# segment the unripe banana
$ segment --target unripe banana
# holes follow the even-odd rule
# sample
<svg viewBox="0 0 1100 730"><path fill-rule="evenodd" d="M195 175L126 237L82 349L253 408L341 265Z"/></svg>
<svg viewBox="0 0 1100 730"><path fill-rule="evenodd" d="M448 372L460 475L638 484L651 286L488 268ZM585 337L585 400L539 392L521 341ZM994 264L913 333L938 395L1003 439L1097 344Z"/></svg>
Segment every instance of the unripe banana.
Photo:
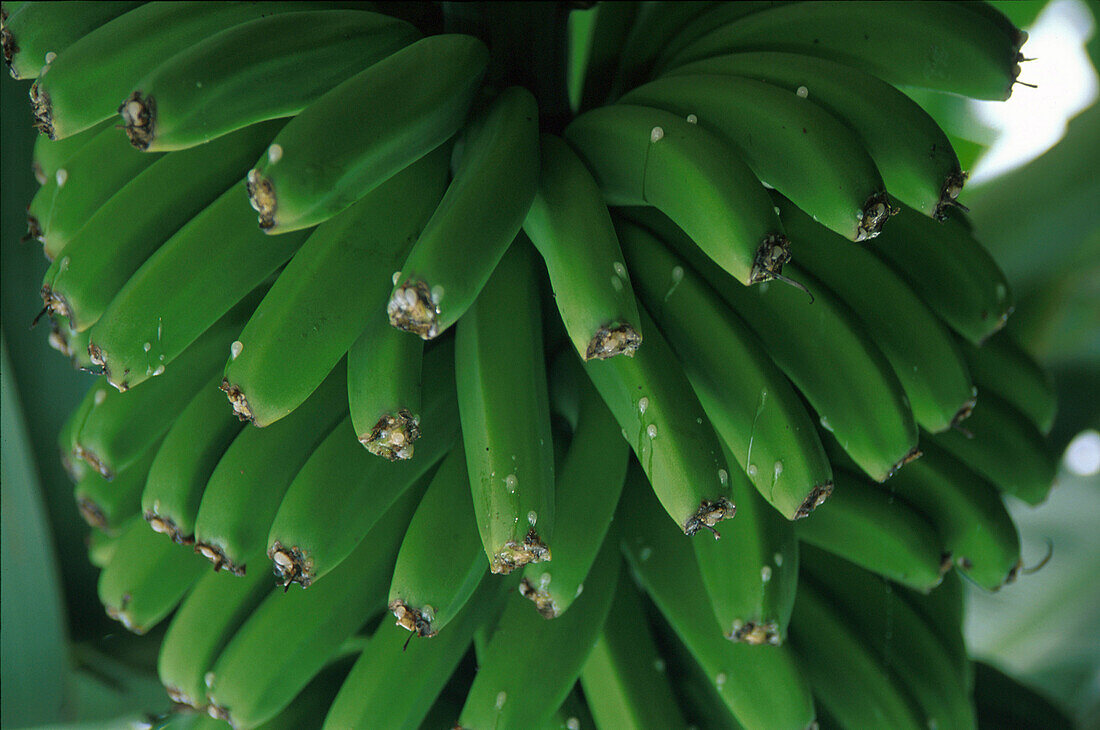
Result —
<svg viewBox="0 0 1100 730"><path fill-rule="evenodd" d="M554 527L553 456L548 396L538 300L532 294L538 289L533 251L524 237L509 249L455 332L455 367L459 409L477 525L492 573L507 573L526 564L551 559L549 541Z"/></svg>
<svg viewBox="0 0 1100 730"><path fill-rule="evenodd" d="M663 110L623 103L586 112L567 126L564 136L587 163L609 204L621 206L654 206L672 219L694 239L703 251L738 281L746 285L768 280L779 273L790 256L788 243L769 196L747 165L718 137L679 116Z"/></svg>
<svg viewBox="0 0 1100 730"><path fill-rule="evenodd" d="M583 359L611 357L618 354L632 355L641 342L638 310L613 224L598 187L583 163L561 138L544 134L541 140L539 188L522 227L544 259L558 310L574 347Z"/></svg>
<svg viewBox="0 0 1100 730"><path fill-rule="evenodd" d="M23 80L33 79L71 45L97 28L141 4L129 1L121 2L111 1L88 3L63 3L47 2L5 3L5 12L3 42L4 60L13 78ZM12 5L19 5L17 12L13 12Z"/></svg>
<svg viewBox="0 0 1100 730"><path fill-rule="evenodd" d="M1004 331L989 338L979 347L959 338L958 343L967 364L982 393L992 393L1025 415L1039 430L1044 436L1048 435L1053 425L1057 408L1057 397L1051 377L1028 353Z"/></svg>
<svg viewBox="0 0 1100 730"><path fill-rule="evenodd" d="M273 423L298 407L322 382L364 329L364 322L384 319L382 312L391 281L390 272L400 264L411 243L438 202L446 182L447 166L446 148L431 153L390 178L345 211L317 228L282 272L240 335L239 344L225 368L225 387L237 413L260 427ZM277 250L302 235L295 232L269 238L266 244Z"/></svg>
<svg viewBox="0 0 1100 730"><path fill-rule="evenodd" d="M242 423L226 409L224 398L217 388L221 378L219 373L201 389L181 411L167 433L151 465L141 498L143 516L153 530L167 535L178 544L191 544L194 540L194 526L203 494L210 477L226 450L242 429Z"/></svg>
<svg viewBox="0 0 1100 730"><path fill-rule="evenodd" d="M66 162L82 148L103 131L114 126L113 120L107 120L83 132L61 140L52 140L44 135L37 135L32 151L32 171L37 182L41 185L46 185L55 175L58 169L63 168Z"/></svg>
<svg viewBox="0 0 1100 730"><path fill-rule="evenodd" d="M729 710L743 727L748 729L807 728L813 720L814 713L809 684L799 668L794 654L787 645L756 647L726 640L706 597L706 590L690 547L665 520L640 471L636 467L629 470L620 515L623 525L622 549L637 579L688 649Z"/></svg>
<svg viewBox="0 0 1100 730"><path fill-rule="evenodd" d="M723 3L695 0L659 0L642 5L639 9L636 20L625 41L619 60L618 72L613 85L612 97L620 95L623 90L632 88L648 77L659 54L685 27L713 8L720 7Z"/></svg>
<svg viewBox="0 0 1100 730"><path fill-rule="evenodd" d="M416 459L393 462L372 455L346 433L351 430L350 418L343 421L321 444L301 469L284 495L268 535L268 555L273 559L276 575L287 585L294 581L306 587L323 577L347 558L380 517L401 495L410 490L421 492L434 467L451 449L459 434L454 378L454 347L448 339L430 350L425 362L425 385L423 418L434 425L418 442Z"/></svg>
<svg viewBox="0 0 1100 730"><path fill-rule="evenodd" d="M159 448L159 444L153 444L139 460L120 472L110 482L95 470L87 470L75 489L74 496L81 515L90 526L109 532L115 532L127 521L140 512L142 492L150 466Z"/></svg>
<svg viewBox="0 0 1100 730"><path fill-rule="evenodd" d="M827 498L832 489L832 472L811 417L785 376L777 368L750 329L727 307L692 268L661 244L651 231L622 221L618 230L638 282L638 292L677 354L682 367L716 431L761 495L789 520L807 516ZM661 226L660 214L642 207L622 211L641 222ZM774 469L759 466L782 464L783 479L774 478Z"/></svg>
<svg viewBox="0 0 1100 730"><path fill-rule="evenodd" d="M361 69L366 68L420 37L411 25L383 15L355 10L313 10L264 16L220 31L177 53L139 80L119 109L129 139L137 149L155 151L185 149L260 121L296 115L320 96Z"/></svg>
<svg viewBox="0 0 1100 730"><path fill-rule="evenodd" d="M391 325L426 339L433 339L452 325L469 309L520 229L537 190L539 173L538 108L534 95L521 87L508 87L482 113L475 115L464 131L454 178L400 269L387 306Z"/></svg>
<svg viewBox="0 0 1100 730"><path fill-rule="evenodd" d="M447 34L424 38L385 58L326 93L290 122L248 176L252 203L259 213L260 228L275 234L318 224L346 208L381 183L448 140L462 124L486 68L489 53L481 42L471 36Z"/></svg>
<svg viewBox="0 0 1100 730"><path fill-rule="evenodd" d="M701 128L711 131L733 150L762 182L784 194L825 226L851 240L860 241L876 237L892 212L881 176L859 137L845 124L811 102L785 89L744 77L700 74L660 78L625 94L620 102L659 108L695 120Z"/></svg>

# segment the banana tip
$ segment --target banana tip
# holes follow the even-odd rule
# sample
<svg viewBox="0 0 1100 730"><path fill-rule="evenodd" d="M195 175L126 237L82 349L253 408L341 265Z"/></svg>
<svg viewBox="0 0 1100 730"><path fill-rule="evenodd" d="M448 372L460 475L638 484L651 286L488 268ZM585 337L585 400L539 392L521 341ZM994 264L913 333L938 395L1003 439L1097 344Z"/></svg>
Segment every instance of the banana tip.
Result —
<svg viewBox="0 0 1100 730"><path fill-rule="evenodd" d="M211 543L200 541L195 541L194 546L195 552L210 560L213 564L215 572L219 572L223 569L237 576L242 576L246 575L246 565L236 563L226 555L224 550L217 546Z"/></svg>
<svg viewBox="0 0 1100 730"><path fill-rule="evenodd" d="M137 89L119 106L118 111L124 122L124 130L133 146L142 151L147 151L155 137L155 122L156 118L155 101L152 96L144 97L141 91Z"/></svg>
<svg viewBox="0 0 1100 730"><path fill-rule="evenodd" d="M284 589L288 589L292 583L297 583L305 588L311 584L313 575L312 561L296 546L285 546L276 540L269 549L267 554L272 561L274 574Z"/></svg>
<svg viewBox="0 0 1100 730"><path fill-rule="evenodd" d="M240 421L255 423L255 419L246 397L240 387L231 383L224 377L220 389L226 394L235 414Z"/></svg>
<svg viewBox="0 0 1100 730"><path fill-rule="evenodd" d="M883 482L892 477L896 474L898 470L907 464L921 457L923 453L920 448L915 446L900 460L889 470L883 478L877 481Z"/></svg>
<svg viewBox="0 0 1100 730"><path fill-rule="evenodd" d="M585 354L585 360L600 359L606 359L621 354L632 358L642 341L642 337L630 323L622 323L617 325L607 325L600 327L588 344Z"/></svg>
<svg viewBox="0 0 1100 730"><path fill-rule="evenodd" d="M439 317L440 313L439 302L442 297L442 288L438 287L433 290L426 282L409 280L396 287L387 306L387 311L391 325L399 329L416 334L425 340L434 339L439 333Z"/></svg>
<svg viewBox="0 0 1100 730"><path fill-rule="evenodd" d="M518 589L520 594L533 602L540 615L547 619L553 619L559 616L560 612L555 602L547 591L536 588L527 578L523 578Z"/></svg>
<svg viewBox="0 0 1100 730"><path fill-rule="evenodd" d="M859 214L859 218L856 229L855 241L864 241L877 237L886 221L892 216L900 212L899 208L891 207L888 196L884 191L873 194L869 197Z"/></svg>
<svg viewBox="0 0 1100 730"><path fill-rule="evenodd" d="M944 221L950 217L950 209L956 208L965 211L969 209L957 200L968 178L968 173L959 170L949 175L942 186L938 202L933 213L933 218L940 221Z"/></svg>
<svg viewBox="0 0 1100 730"><path fill-rule="evenodd" d="M259 215L258 221L261 229L268 233L275 225L275 217L278 205L277 198L273 182L262 174L258 169L253 169L247 175L247 190L252 207L256 210Z"/></svg>
<svg viewBox="0 0 1100 730"><path fill-rule="evenodd" d="M743 621L739 619L733 622L731 632L726 636L730 641L743 643L754 646L765 645L779 646L782 642L778 621Z"/></svg>
<svg viewBox="0 0 1100 730"><path fill-rule="evenodd" d="M193 535L189 536L184 534L177 524L171 518L157 514L154 510L146 510L143 515L144 518L155 532L168 535L175 543L182 545L191 545L195 542Z"/></svg>
<svg viewBox="0 0 1100 730"><path fill-rule="evenodd" d="M419 417L415 416L407 409L402 408L393 413L384 414L374 426L369 434L360 435L359 439L369 452L392 461L411 459L414 452L414 442L420 438Z"/></svg>
<svg viewBox="0 0 1100 730"><path fill-rule="evenodd" d="M27 232L24 238L25 241L36 240L42 243L44 234L39 221L37 217L31 214L28 209L27 218Z"/></svg>
<svg viewBox="0 0 1100 730"><path fill-rule="evenodd" d="M49 95L41 86L41 76L32 85L29 92L32 106L32 111L35 119L34 124L38 131L52 140L56 139L52 117L52 107ZM5 47L5 57L7 60L7 51Z"/></svg>
<svg viewBox="0 0 1100 730"><path fill-rule="evenodd" d="M74 450L74 452L94 469L102 476L109 481L113 479L115 475L112 469L107 465L105 461L101 458L93 451L85 447L81 446L78 451Z"/></svg>
<svg viewBox="0 0 1100 730"><path fill-rule="evenodd" d="M429 605L421 609L413 608L401 599L395 599L389 603L388 608L395 616L397 625L415 633L419 638L430 638L439 633L431 627L434 617L434 612Z"/></svg>
<svg viewBox="0 0 1100 730"><path fill-rule="evenodd" d="M496 552L490 564L490 571L495 574L508 574L518 567L534 562L542 562L551 560L551 551L543 542L534 527L526 533L522 543L511 540L505 543L503 547Z"/></svg>
<svg viewBox="0 0 1100 730"><path fill-rule="evenodd" d="M748 283L753 284L767 281L781 274L783 266L791 259L790 242L784 234L772 234L767 236L757 249L755 255Z"/></svg>
<svg viewBox="0 0 1100 730"><path fill-rule="evenodd" d="M732 502L724 497L713 500L702 500L699 507L695 513L684 522L683 529L685 535L692 536L701 529L708 529L718 539L720 535L715 527L720 521L731 518L735 515L736 507Z"/></svg>
<svg viewBox="0 0 1100 730"><path fill-rule="evenodd" d="M834 485L832 481L828 481L814 486L794 515L794 519L801 519L808 516L829 498L833 491Z"/></svg>
<svg viewBox="0 0 1100 730"><path fill-rule="evenodd" d="M80 497L77 501L79 511L82 517L89 526L100 529L106 529L108 526L108 521L106 515L101 507L94 501L87 497Z"/></svg>

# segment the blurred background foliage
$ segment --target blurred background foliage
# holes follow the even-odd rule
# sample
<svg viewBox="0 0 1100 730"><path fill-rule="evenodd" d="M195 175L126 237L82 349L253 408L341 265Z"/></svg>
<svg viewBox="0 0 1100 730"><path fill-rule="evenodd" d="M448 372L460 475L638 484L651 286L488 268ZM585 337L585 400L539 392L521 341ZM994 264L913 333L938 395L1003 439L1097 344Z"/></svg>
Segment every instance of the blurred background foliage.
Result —
<svg viewBox="0 0 1100 730"><path fill-rule="evenodd" d="M25 86L5 76L0 82L2 168L0 235L0 324L2 328L2 651L2 725L11 728L79 722L79 727L123 727L142 717L140 710L161 711L169 704L154 674L158 636L133 637L107 618L96 596L97 571L87 560L86 528L73 504L72 487L59 464L55 439L63 421L91 381L47 345L48 326L29 328L40 307L38 287L47 265L39 246L21 240L26 231L24 210L37 187L29 168L34 137ZM1059 395L1059 414L1049 445L1061 454L1080 432L1100 429L1100 124L1100 105L1094 103L1070 120L1065 136L1051 149L1025 165L967 189L962 200L970 207L975 231L1007 273L1019 302L1008 331L1053 371ZM1020 527L1025 561L1037 565L1051 548L1054 556L1042 569L993 594L970 589L966 632L973 653L1037 688L1076 717L1081 727L1100 727L1100 525L1100 476L1075 474L1063 465L1050 499L1036 510L1017 502L1009 506ZM978 160L999 132L977 120L962 100L949 96L912 92L952 135L965 167ZM994 3L1021 27L1031 26L1047 4L1044 0ZM1094 69L1100 66L1100 33L1095 22L1086 48ZM1100 18L1100 3L1069 0Z"/></svg>

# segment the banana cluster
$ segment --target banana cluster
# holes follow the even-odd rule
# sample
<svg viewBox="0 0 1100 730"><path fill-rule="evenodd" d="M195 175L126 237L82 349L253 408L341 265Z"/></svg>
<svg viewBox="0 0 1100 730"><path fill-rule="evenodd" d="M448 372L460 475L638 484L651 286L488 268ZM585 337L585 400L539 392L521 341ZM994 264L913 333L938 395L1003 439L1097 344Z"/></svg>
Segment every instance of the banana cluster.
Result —
<svg viewBox="0 0 1100 730"><path fill-rule="evenodd" d="M431 722L472 728L810 727L975 728L974 671L961 636L961 577L992 591L1018 575L1021 546L1002 494L1037 504L1047 496L1055 465L1043 439L1053 423L1053 391L1045 373L1000 330L1014 306L1006 279L970 231L959 196L966 176L946 134L904 91L912 87L998 100L1012 92L1025 35L983 2L629 3L573 12L595 13L588 84L610 92L556 131L540 120L540 100L525 88L498 83L500 59L471 34L424 34L414 24L355 3L4 3L3 51L14 76L27 79L39 130L29 228L51 261L41 287L55 347L98 377L58 438L81 512L94 529L90 553L107 613L140 634L173 615L160 650L159 675L178 709L166 726L397 728Z"/></svg>

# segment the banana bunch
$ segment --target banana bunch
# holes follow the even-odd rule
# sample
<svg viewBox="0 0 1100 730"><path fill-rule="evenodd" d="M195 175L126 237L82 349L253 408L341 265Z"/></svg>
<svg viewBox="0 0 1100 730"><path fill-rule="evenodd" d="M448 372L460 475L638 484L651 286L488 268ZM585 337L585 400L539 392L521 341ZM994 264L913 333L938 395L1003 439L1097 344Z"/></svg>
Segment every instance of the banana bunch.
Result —
<svg viewBox="0 0 1100 730"><path fill-rule="evenodd" d="M74 480L106 611L137 633L169 618L157 671L178 708L165 727L418 727L427 721L473 728L811 727L976 727L973 670L961 638L960 577L992 591L1019 575L1021 546L1002 494L1041 503L1055 469L1044 438L1054 420L1054 392L1044 372L1001 330L1014 305L1007 281L969 229L960 198L966 177L945 133L905 92L912 87L1003 100L1015 84L1025 35L985 3L826 2L646 3L578 9L449 4L404 19L370 3L76 3L4 3L2 44L13 75L27 80L39 130L29 228L51 262L40 288L55 347L98 377L59 435L60 457ZM567 26L594 29L580 67L582 113L563 113L551 91L565 84L565 64L535 56L517 40L486 44L472 32L535 27L553 36Z"/></svg>

